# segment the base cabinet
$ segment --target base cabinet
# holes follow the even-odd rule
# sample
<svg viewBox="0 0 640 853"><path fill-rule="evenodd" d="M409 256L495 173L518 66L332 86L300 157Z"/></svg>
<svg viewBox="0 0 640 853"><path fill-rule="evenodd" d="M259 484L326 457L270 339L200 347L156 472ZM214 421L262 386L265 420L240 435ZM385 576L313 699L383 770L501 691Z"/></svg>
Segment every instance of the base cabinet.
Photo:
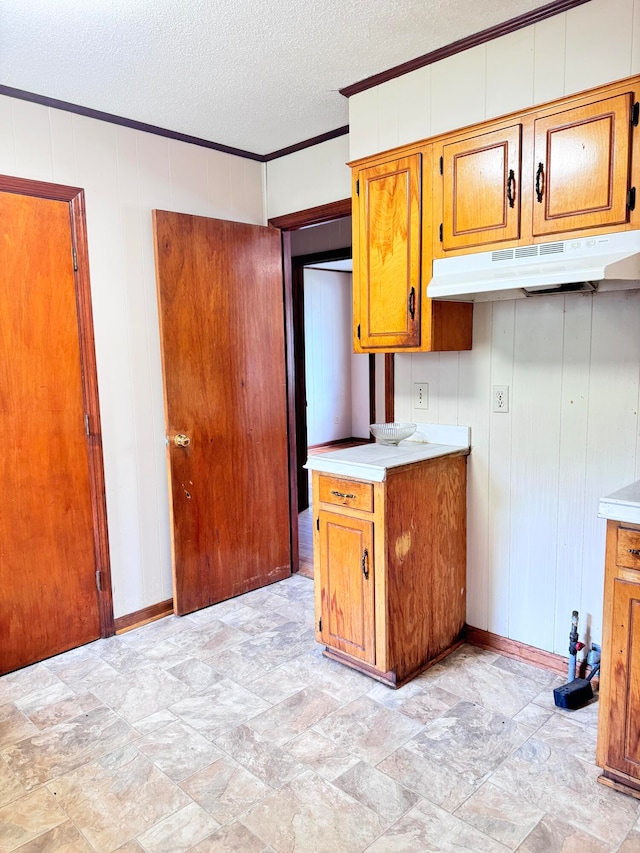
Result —
<svg viewBox="0 0 640 853"><path fill-rule="evenodd" d="M597 761L604 771L599 781L640 798L640 526L612 521L607 521L603 638Z"/></svg>
<svg viewBox="0 0 640 853"><path fill-rule="evenodd" d="M397 688L444 656L461 642L466 612L466 451L389 470L385 482L370 482L313 471L314 540L316 639L327 647L324 654Z"/></svg>

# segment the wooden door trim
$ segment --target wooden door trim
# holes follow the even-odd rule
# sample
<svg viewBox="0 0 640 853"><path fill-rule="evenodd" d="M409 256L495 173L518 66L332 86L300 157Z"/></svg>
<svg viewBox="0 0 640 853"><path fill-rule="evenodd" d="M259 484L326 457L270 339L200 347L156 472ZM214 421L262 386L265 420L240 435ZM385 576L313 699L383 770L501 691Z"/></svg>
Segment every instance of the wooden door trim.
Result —
<svg viewBox="0 0 640 853"><path fill-rule="evenodd" d="M288 231L300 228L324 223L352 215L352 202L351 197L337 201L325 204L292 213L269 219L269 225Z"/></svg>
<svg viewBox="0 0 640 853"><path fill-rule="evenodd" d="M87 438L88 463L93 524L95 557L95 571L100 573L101 589L97 590L98 606L101 638L114 634L113 600L110 565L102 441L92 310L84 191L80 188L0 175L0 191L40 198L65 202L69 204L71 234L72 243L76 251L77 267L74 273L84 407L89 419L89 434Z"/></svg>
<svg viewBox="0 0 640 853"><path fill-rule="evenodd" d="M298 572L300 567L298 521L297 455L296 400L294 335L293 272L291 257L291 232L284 230L282 234L284 319L285 331L285 354L288 439L289 463L290 550L292 572Z"/></svg>

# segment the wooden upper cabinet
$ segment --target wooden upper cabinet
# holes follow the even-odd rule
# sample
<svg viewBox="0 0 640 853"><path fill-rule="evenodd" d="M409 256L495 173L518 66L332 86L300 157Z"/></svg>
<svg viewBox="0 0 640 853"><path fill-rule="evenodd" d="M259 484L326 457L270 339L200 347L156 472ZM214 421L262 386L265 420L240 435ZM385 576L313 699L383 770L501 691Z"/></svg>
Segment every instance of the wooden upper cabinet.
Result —
<svg viewBox="0 0 640 853"><path fill-rule="evenodd" d="M627 93L539 118L535 122L533 233L535 237L587 228L620 225L628 222L629 210L627 204L630 164L632 94Z"/></svg>
<svg viewBox="0 0 640 853"><path fill-rule="evenodd" d="M355 285L358 291L354 316L356 348L384 350L420 346L421 206L421 154L414 155L360 170L357 174L357 193L355 197L359 230Z"/></svg>
<svg viewBox="0 0 640 853"><path fill-rule="evenodd" d="M375 664L374 579L373 522L357 518L321 510L319 514L319 583L321 590L321 631L322 641L332 647L371 664Z"/></svg>
<svg viewBox="0 0 640 853"><path fill-rule="evenodd" d="M447 251L516 239L520 237L520 187L522 126L518 124L512 126L453 141L443 146L441 163L442 169L443 196L442 249Z"/></svg>

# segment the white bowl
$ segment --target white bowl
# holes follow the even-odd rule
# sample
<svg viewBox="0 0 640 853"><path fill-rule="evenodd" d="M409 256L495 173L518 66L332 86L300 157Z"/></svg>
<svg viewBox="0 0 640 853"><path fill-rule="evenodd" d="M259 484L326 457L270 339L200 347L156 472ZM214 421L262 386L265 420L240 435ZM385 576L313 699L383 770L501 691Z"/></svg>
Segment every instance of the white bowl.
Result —
<svg viewBox="0 0 640 853"><path fill-rule="evenodd" d="M417 425L413 423L383 423L381 424L370 424L370 430L378 443L385 445L396 445L402 440L409 438L417 430Z"/></svg>

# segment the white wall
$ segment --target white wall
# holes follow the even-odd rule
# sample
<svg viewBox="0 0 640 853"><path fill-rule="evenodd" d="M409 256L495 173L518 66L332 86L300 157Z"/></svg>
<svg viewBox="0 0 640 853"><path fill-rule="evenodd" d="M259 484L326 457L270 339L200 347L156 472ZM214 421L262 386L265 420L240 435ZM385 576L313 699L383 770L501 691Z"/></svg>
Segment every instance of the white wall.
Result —
<svg viewBox="0 0 640 853"><path fill-rule="evenodd" d="M107 505L115 616L126 614L172 597L162 388L151 220L152 207L260 224L264 222L263 165L240 158L5 97L0 97L0 172L8 175L77 186L85 189L94 324L103 437Z"/></svg>
<svg viewBox="0 0 640 853"><path fill-rule="evenodd" d="M312 446L350 437L352 433L351 324L352 299L351 274L326 270L304 269L304 282L305 353L307 409L307 445Z"/></svg>
<svg viewBox="0 0 640 853"><path fill-rule="evenodd" d="M347 134L328 141L271 161L266 164L267 216L271 218L351 197L351 178L350 169L345 165L349 158L349 138Z"/></svg>
<svg viewBox="0 0 640 853"><path fill-rule="evenodd" d="M589 619L593 638L600 641L605 523L596 516L599 497L640 477L640 291L622 293L542 298L475 305L473 351L465 353L396 356L396 420L471 425L473 450L469 460L468 623L544 649L566 654L571 609L581 611L581 631ZM354 96L350 100L350 157L359 157L640 72L640 0L593 0L568 12ZM510 414L492 414L490 404L491 385L508 384L512 393ZM427 411L411 409L411 386L414 381L429 381L430 407Z"/></svg>

